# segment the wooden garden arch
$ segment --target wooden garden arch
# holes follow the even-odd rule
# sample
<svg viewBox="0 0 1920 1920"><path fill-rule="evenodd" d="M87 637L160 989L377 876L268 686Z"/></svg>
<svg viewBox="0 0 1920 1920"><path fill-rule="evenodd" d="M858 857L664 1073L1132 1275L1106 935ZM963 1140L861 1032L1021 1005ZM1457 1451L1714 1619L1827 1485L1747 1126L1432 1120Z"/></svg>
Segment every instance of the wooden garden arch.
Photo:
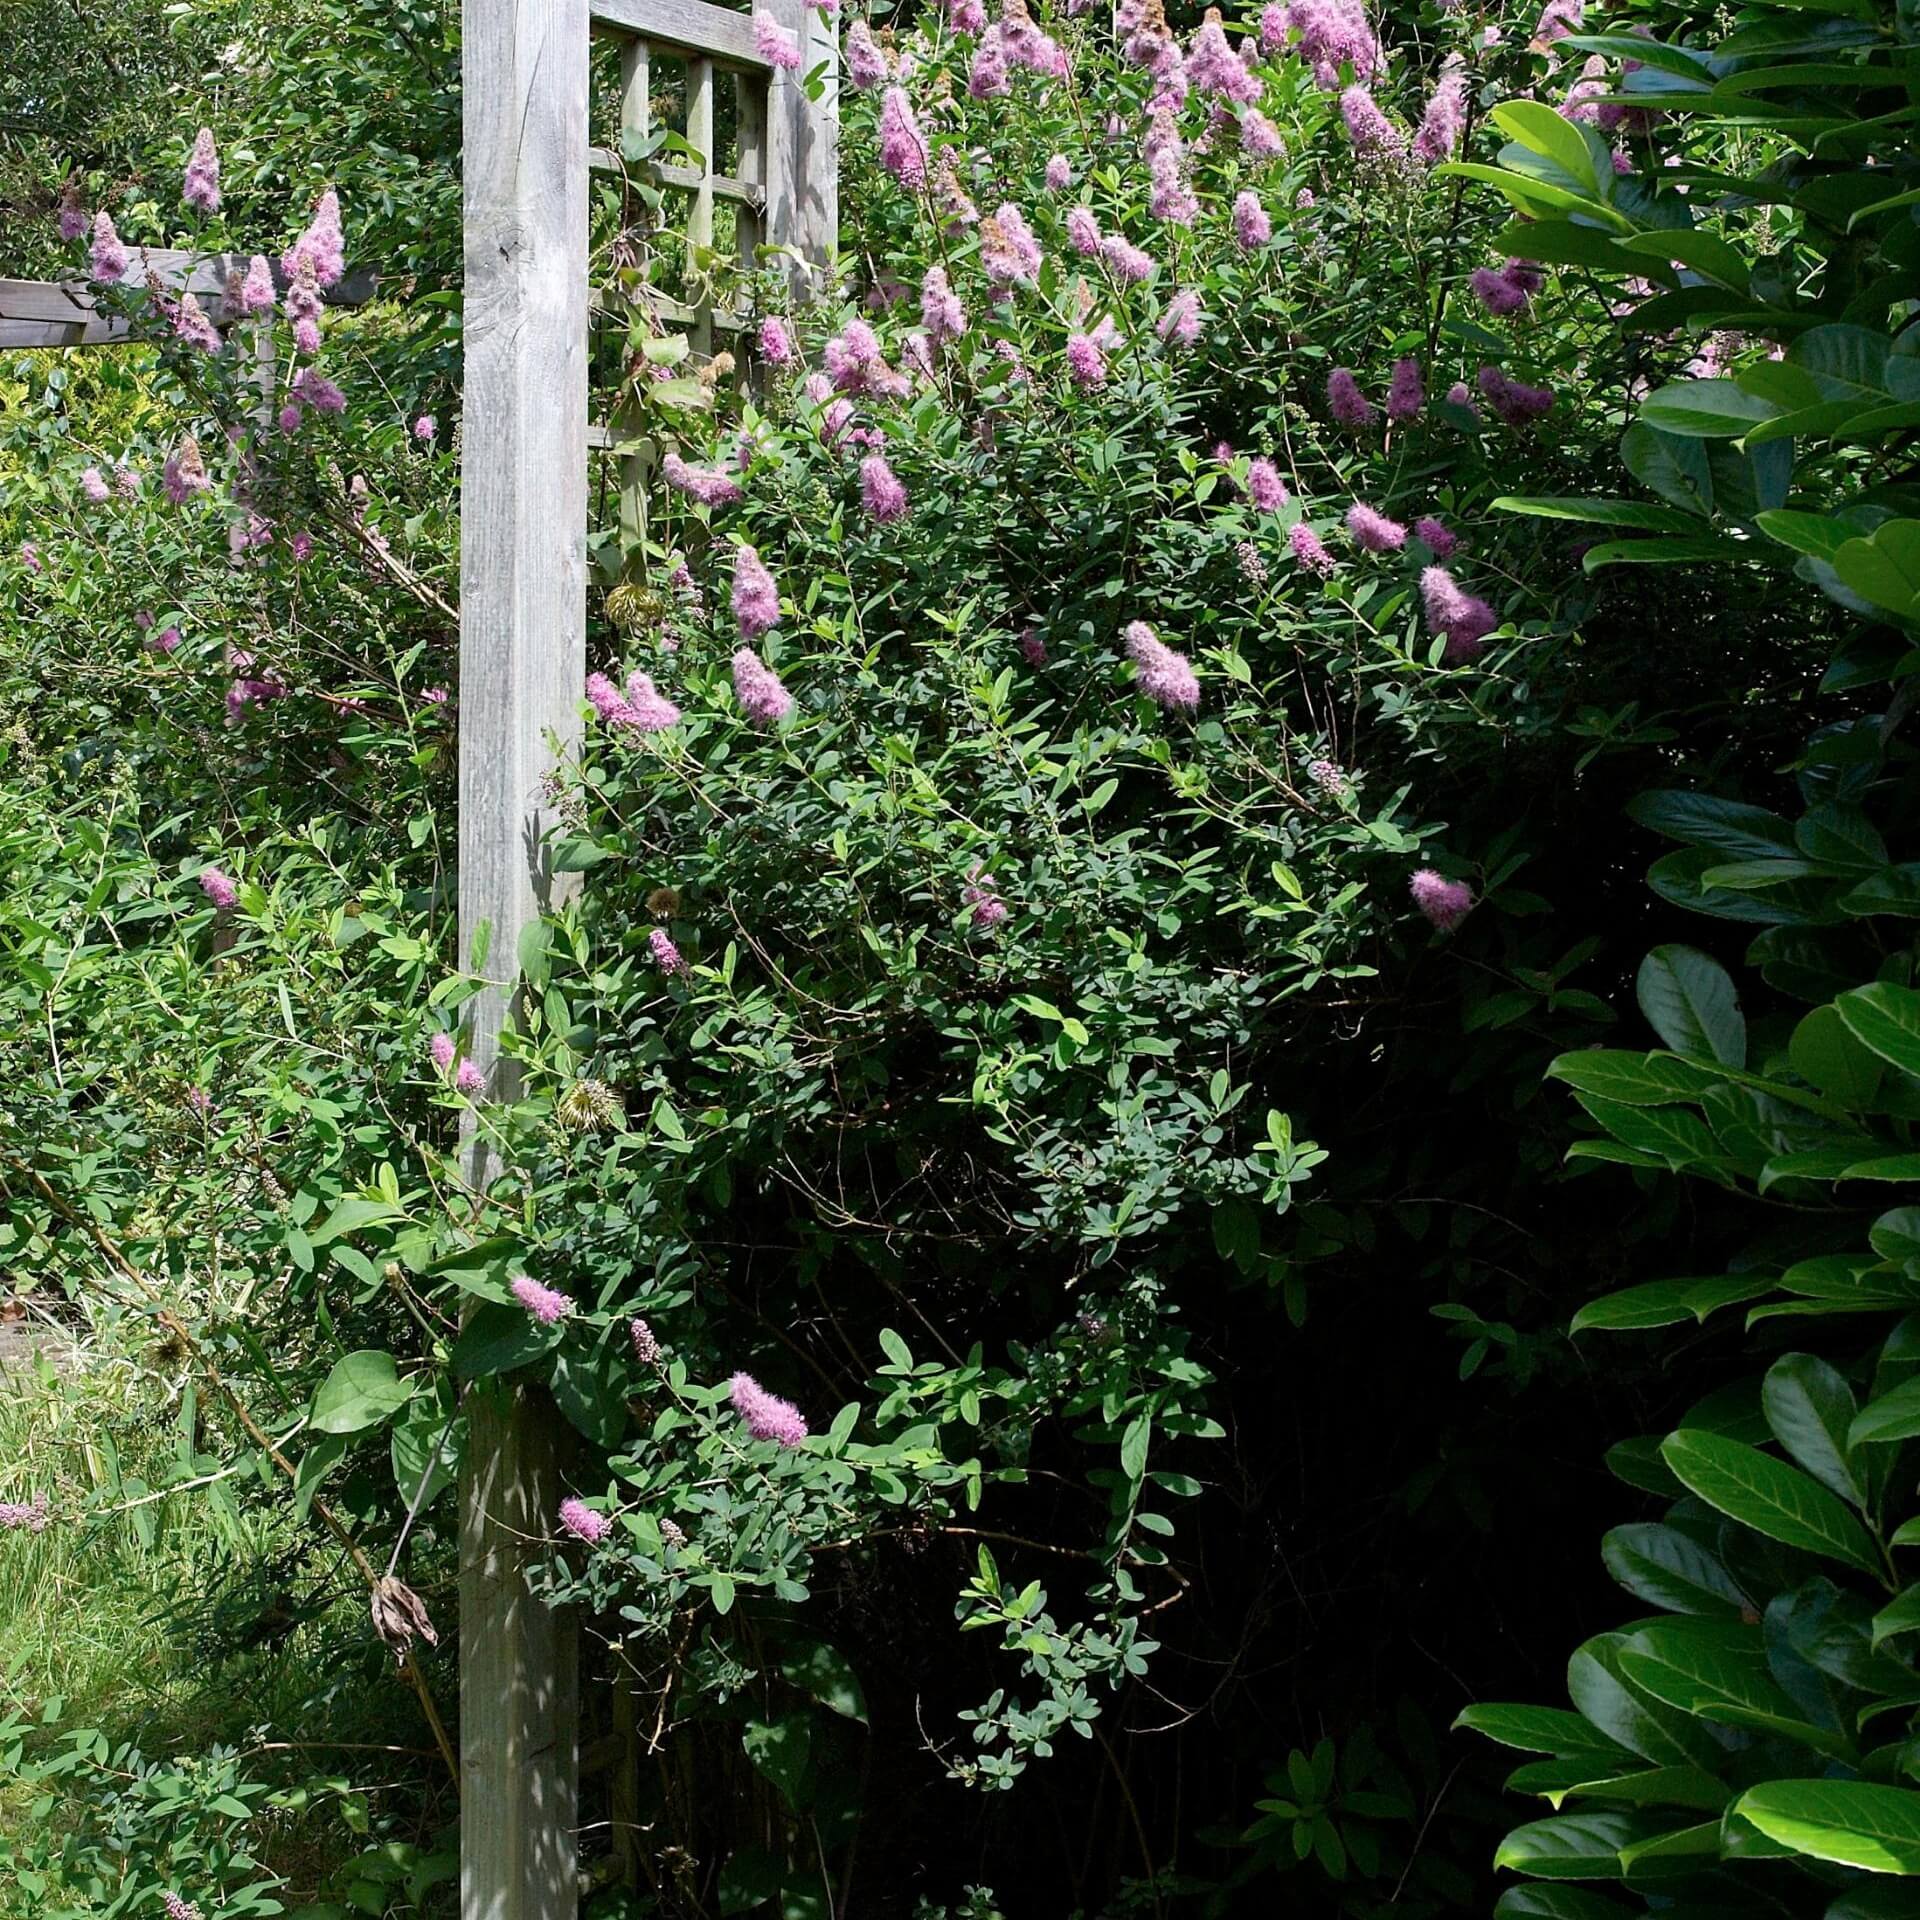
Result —
<svg viewBox="0 0 1920 1920"><path fill-rule="evenodd" d="M691 192L688 239L710 245L715 197L734 199L743 251L760 239L790 249L798 282L829 263L837 237L837 43L830 19L798 0L760 0L804 50L799 72L771 69L745 15L695 0L463 0L465 304L462 442L459 839L461 957L487 925L489 990L473 1001L472 1055L501 1090L500 1032L510 1019L520 932L578 882L548 868L546 777L578 741L584 682L588 449L613 437L588 419L589 173L601 156L589 147L590 36L597 30L621 40L622 126L645 130L652 49L687 61L689 166L654 166L657 180ZM576 1625L528 1593L525 1568L551 1527L558 1497L553 1410L522 1389L505 1398L474 1396L460 1486L461 1920L568 1920L577 1910L578 1681ZM740 158L735 176L718 176L712 148L715 73L731 74L737 92ZM491 1176L485 1141L469 1136L467 1175L476 1185ZM715 314L685 310L697 350L710 345ZM623 468L623 511L646 480L637 460Z"/></svg>

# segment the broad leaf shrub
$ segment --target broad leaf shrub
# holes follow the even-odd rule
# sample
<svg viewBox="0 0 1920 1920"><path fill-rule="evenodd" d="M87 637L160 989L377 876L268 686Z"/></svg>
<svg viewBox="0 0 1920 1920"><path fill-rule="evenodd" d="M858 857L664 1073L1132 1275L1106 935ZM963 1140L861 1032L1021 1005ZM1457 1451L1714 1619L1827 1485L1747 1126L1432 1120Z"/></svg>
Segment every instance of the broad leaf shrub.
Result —
<svg viewBox="0 0 1920 1920"><path fill-rule="evenodd" d="M1597 784L1727 732L1715 603L1682 579L1661 693L1548 522L1489 510L1586 484L1645 360L1601 309L1538 279L1446 158L1489 150L1482 110L1553 71L1534 22L1274 12L1229 23L1022 13L847 24L845 275L799 306L781 260L748 277L681 247L639 141L597 205L621 453L654 475L645 523L596 522L587 747L556 787L580 898L525 942L513 1097L466 1058L461 1011L488 956L450 952L454 388L436 275L453 259L445 44L411 11L393 53L422 79L328 77L325 140L302 133L301 64L267 60L242 139L217 141L224 204L182 216L173 189L199 142L172 138L141 181L82 167L69 200L118 221L135 354L9 372L6 586L25 613L8 673L6 1249L39 1288L145 1321L202 1398L201 1446L247 1465L246 1497L312 1528L311 1564L348 1591L397 1569L446 1630L460 1395L529 1383L572 1446L540 1591L592 1623L596 1665L657 1727L642 1788L669 1910L817 1910L822 1880L915 1870L931 1817L918 1774L1028 1792L1086 1758L1112 1862L1070 1897L1233 1902L1289 1871L1343 1913L1460 1911L1473 1897L1479 1820L1421 1710L1354 1658L1355 1691L1218 1744L1222 1803L1176 1870L1181 1815L1110 1797L1136 1735L1115 1707L1167 1691L1170 1653L1232 1678L1272 1622L1282 1500L1327 1592L1353 1604L1344 1494L1316 1512L1266 1372L1289 1327L1364 1328L1396 1261L1503 1395L1575 1372L1526 1282L1552 1203L1487 1204L1544 1178L1560 1134L1530 1118L1539 1061L1610 1018L1591 915L1609 875L1564 862L1557 832ZM1420 1579L1487 1516L1509 1414L1475 1405L1364 1500L1415 1516L1397 1573ZM138 243L263 249L270 296L220 352L140 281ZM369 170L327 258L378 260L413 298L313 316L293 243L337 165ZM768 316L701 367L644 291L660 281ZM245 1889L238 1853L195 1869L142 1857L130 1895L231 1903ZM80 1525L112 1503L78 1476L6 1487L25 1528ZM430 1755L450 1663L412 1638L404 1738ZM1806 597L1740 608L1757 661L1803 662ZM504 1171L485 1194L461 1183L454 1128L471 1114ZM1793 721L1784 666L1744 713L1760 755ZM375 56L381 22L317 9L307 30ZM281 380L265 416L244 347L269 331ZM1498 1117L1491 1145L1463 1155L1463 1102ZM1326 1447L1360 1445L1347 1407L1326 1400ZM376 1590L376 1614L406 1646L409 1605ZM1583 1214L1561 1243L1582 1274L1596 1238Z"/></svg>
<svg viewBox="0 0 1920 1920"><path fill-rule="evenodd" d="M1499 503L1512 511L1583 520L1633 535L1596 542L1585 565L1739 563L1792 567L1853 613L1910 624L1914 614L1911 503L1899 456L1920 416L1920 373L1905 297L1920 245L1912 215L1916 173L1911 148L1880 130L1902 124L1914 23L1901 9L1865 1L1818 13L1764 5L1748 9L1731 33L1690 29L1650 36L1575 32L1562 44L1588 58L1554 114L1532 100L1506 103L1491 116L1512 137L1494 165L1458 169L1495 185L1520 216L1502 240L1605 289L1635 355L1634 424L1621 444L1622 464L1657 501L1521 496ZM1698 348L1679 379L1661 377L1661 348L1684 336ZM1883 649L1883 637L1867 631L1857 644Z"/></svg>
<svg viewBox="0 0 1920 1920"><path fill-rule="evenodd" d="M644 534L606 533L589 739L556 865L586 874L584 895L524 958L538 999L522 1048L529 1099L499 1119L537 1220L473 1273L472 1369L546 1364L592 1440L623 1424L630 1321L661 1387L645 1450L617 1447L554 1592L611 1606L666 1640L689 1602L802 1598L821 1541L956 1532L1049 1448L1107 1509L1079 1621L982 1547L959 1614L1012 1657L948 1764L961 1778L1005 1786L1147 1663L1178 1509L1215 1424L1178 1310L1185 1218L1231 1208L1228 1246L1251 1256L1323 1155L1254 1089L1287 1083L1283 1054L1309 996L1372 971L1369 913L1415 878L1416 817L1343 734L1344 681L1417 741L1461 703L1502 698L1500 616L1475 592L1444 516L1532 457L1526 426L1552 399L1496 366L1471 392L1505 396L1505 419L1444 395L1473 365L1458 340L1438 352L1453 201L1425 189L1458 124L1417 159L1408 129L1355 140L1275 22L1237 58L1209 23L1175 85L1176 43L1152 12L1108 31L1012 14L849 42L848 147L872 140L879 164L855 165L870 274L861 303L774 314L753 343L762 377L736 412L635 302L620 406L668 487ZM1369 295L1411 318L1356 373L1280 328L1282 275L1338 279L1320 201L1329 177L1393 238ZM879 1288L880 1394L864 1406L836 1381L792 1458L741 1444L740 1354L799 1402L861 1345L859 1292ZM516 1262L563 1288L544 1336L498 1290ZM1428 868L1413 896L1445 932L1473 907L1470 881ZM942 1280L922 1337L890 1308L929 1259ZM1012 1494L1045 1535L1064 1518L1054 1499ZM832 1360L787 1337L816 1314Z"/></svg>
<svg viewBox="0 0 1920 1920"><path fill-rule="evenodd" d="M1605 1537L1604 1560L1621 1587L1659 1614L1586 1641L1567 1670L1574 1709L1473 1706L1463 1721L1502 1742L1541 1753L1509 1782L1567 1809L1509 1835L1501 1863L1550 1879L1615 1879L1658 1896L1832 1904L1833 1914L1870 1911L1817 1863L1898 1874L1920 1871L1919 1812L1903 1719L1916 1695L1909 1634L1918 1620L1901 1553L1919 1536L1901 1444L1916 1434L1915 1210L1897 1197L1920 1173L1909 1130L1920 1067L1920 1002L1903 915L1903 873L1872 821L1905 817L1912 764L1874 719L1818 735L1798 770L1804 812L1796 819L1696 792L1648 794L1640 816L1687 846L1712 858L1696 881L1708 912L1760 927L1742 989L1706 952L1678 945L1654 949L1640 970L1639 1001L1664 1050L1573 1052L1553 1067L1602 1131L1574 1152L1662 1178L1676 1173L1751 1194L1764 1224L1727 1273L1646 1281L1597 1299L1575 1316L1573 1331L1689 1328L1739 1309L1764 1371L1724 1382L1683 1413L1670 1433L1616 1446L1608 1463L1628 1485L1667 1501L1658 1519L1621 1525ZM1545 1893L1510 1892L1501 1907L1514 1914L1589 1911Z"/></svg>
<svg viewBox="0 0 1920 1920"><path fill-rule="evenodd" d="M1899 572L1911 337L1899 270L1912 248L1907 158L1884 153L1867 124L1898 108L1906 21L1868 6L1817 16L1758 8L1718 42L1572 38L1590 58L1574 120L1636 128L1647 175L1603 170L1604 142L1518 106L1499 112L1517 138L1489 177L1524 214L1535 253L1603 276L1657 283L1614 309L1629 331L1711 330L1690 377L1644 391L1621 451L1632 476L1669 504L1515 497L1503 506L1644 532L1593 548L1586 564L1713 560L1793 569L1870 624L1846 636L1825 685L1851 698L1792 760L1800 811L1792 817L1708 788L1647 792L1630 812L1677 845L1649 874L1663 901L1753 933L1742 982L1692 944L1656 946L1639 969L1637 999L1663 1051L1574 1051L1552 1065L1600 1131L1573 1155L1627 1166L1649 1192L1678 1174L1746 1198L1747 1227L1722 1271L1644 1280L1585 1305L1572 1330L1666 1330L1680 1378L1711 1385L1663 1434L1619 1444L1607 1457L1618 1478L1664 1505L1605 1536L1606 1569L1652 1615L1587 1640L1571 1657L1568 1708L1471 1707L1464 1724L1536 1755L1509 1782L1557 1809L1509 1835L1498 1860L1538 1880L1501 1896L1501 1913L1606 1915L1629 1906L1558 1882L1612 1881L1650 1910L1809 1911L1845 1916L1905 1910L1865 1877L1920 1872L1920 1807L1905 1724L1916 1696L1905 1549L1917 1535L1902 1443L1912 1436L1914 1156L1909 1134L1920 1057L1910 874L1898 837L1911 806L1912 762L1900 734L1915 609ZM1701 1366L1698 1327L1742 1321L1750 1371L1730 1366L1725 1337ZM1707 163L1736 123L1745 149L1739 168Z"/></svg>

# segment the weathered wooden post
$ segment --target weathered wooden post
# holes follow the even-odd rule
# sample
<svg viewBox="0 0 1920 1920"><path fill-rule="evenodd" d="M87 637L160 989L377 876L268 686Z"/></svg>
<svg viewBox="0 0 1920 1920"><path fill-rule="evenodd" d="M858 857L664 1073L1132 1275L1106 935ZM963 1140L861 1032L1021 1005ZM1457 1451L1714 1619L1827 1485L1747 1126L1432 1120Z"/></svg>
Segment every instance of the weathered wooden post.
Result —
<svg viewBox="0 0 1920 1920"><path fill-rule="evenodd" d="M709 240L714 193L765 201L764 228L751 205L742 241L764 235L794 251L798 289L817 292L837 238L837 42L831 21L799 0L766 0L825 76L818 100L791 73L770 74L742 14L695 0L463 0L465 271L460 698L460 938L469 964L484 926L487 992L473 999L471 1053L497 1096L512 1092L512 1065L499 1057L499 1039L512 1013L521 933L574 882L548 868L546 776L575 745L583 693L588 475L588 45L594 21L623 36L623 121L645 128L649 39L690 54L698 71L692 121L700 156L690 228ZM571 1920L577 1908L577 1626L527 1592L525 1569L552 1527L558 1499L552 1409L526 1392L469 1395L469 1440L461 1474L461 1920ZM743 77L742 181L716 182L711 123L714 62ZM468 1134L466 1175L477 1188L493 1173L483 1137ZM631 1827L635 1803L623 1792L615 1800Z"/></svg>
<svg viewBox="0 0 1920 1920"><path fill-rule="evenodd" d="M465 290L460 688L459 875L463 958L485 927L487 992L472 1001L472 1053L496 1094L510 1091L511 1064L498 1059L499 1036L510 1015L521 932L568 884L546 867L544 777L577 730L583 682L587 452L587 214L588 0L463 0ZM575 1625L528 1593L524 1570L557 1505L553 1425L540 1404L521 1393L469 1396L470 1434L461 1479L461 1920L570 1920L576 1909L577 1665ZM477 1188L491 1175L483 1138L469 1134L467 1174Z"/></svg>
<svg viewBox="0 0 1920 1920"><path fill-rule="evenodd" d="M768 98L767 237L794 250L806 266L792 275L798 296L818 295L826 284L825 270L838 244L838 111L839 51L835 20L802 0L771 0L768 9L798 38L804 59L800 72L780 71L773 76ZM803 81L818 68L819 98L810 98Z"/></svg>

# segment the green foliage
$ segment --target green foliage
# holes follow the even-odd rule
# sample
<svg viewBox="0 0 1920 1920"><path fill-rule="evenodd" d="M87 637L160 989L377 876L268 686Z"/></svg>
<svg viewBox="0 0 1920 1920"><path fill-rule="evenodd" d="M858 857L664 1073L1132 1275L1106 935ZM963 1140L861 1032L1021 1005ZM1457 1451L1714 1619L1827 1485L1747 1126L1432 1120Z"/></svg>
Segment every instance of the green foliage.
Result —
<svg viewBox="0 0 1920 1920"><path fill-rule="evenodd" d="M1911 152L1882 146L1880 128L1901 122L1914 25L1905 9L1867 4L1813 17L1793 8L1757 6L1713 43L1696 30L1660 34L1653 54L1618 33L1571 37L1607 74L1585 111L1621 118L1637 170L1616 176L1603 138L1528 101L1495 110L1512 139L1498 169L1461 169L1494 181L1524 216L1504 239L1532 259L1577 267L1639 297L1624 313L1629 336L1655 338L1677 327L1709 336L1689 375L1646 392L1621 448L1628 471L1675 513L1623 501L1506 497L1505 509L1641 529L1650 537L1605 541L1588 550L1584 564L1788 563L1853 613L1913 616L1920 579L1911 493L1886 460L1920 421L1920 361L1907 319L1917 248Z"/></svg>
<svg viewBox="0 0 1920 1920"><path fill-rule="evenodd" d="M688 159L684 97L664 59L658 125L595 186L596 411L619 423L595 481L590 665L647 673L681 710L652 735L592 722L549 797L553 871L580 877L513 955L453 952L451 686L457 578L455 81L451 12L307 0L191 10L144 44L123 91L34 81L78 131L27 153L30 200L78 182L137 242L179 241L178 166L201 119L219 131L227 205L194 238L278 255L329 178L383 296L327 318L345 415L261 435L243 353L186 348L148 292L108 295L137 344L90 362L3 364L0 1237L17 1293L38 1313L123 1340L178 1416L155 1459L7 1464L3 1492L48 1495L53 1533L0 1539L7 1564L191 1502L226 1542L272 1541L296 1613L352 1613L358 1640L303 1656L342 1687L387 1685L373 1759L317 1786L274 1745L166 1753L90 1708L84 1749L22 1707L14 1785L62 1782L29 1868L76 1911L278 1899L313 1920L444 1903L446 1836L413 1682L449 1704L454 1501L470 1410L522 1391L562 1435L541 1597L588 1621L589 1749L644 1751L582 1814L595 1912L1221 1912L1286 1876L1350 1920L1473 1905L1497 1811L1436 1737L1457 1669L1515 1679L1562 1619L1561 1491L1584 1390L1647 1395L1665 1362L1601 1374L1560 1335L1566 1308L1597 1292L1580 1324L1719 1336L1907 1305L1911 881L1896 712L1820 736L1801 769L1801 818L1751 804L1801 730L1824 609L1811 583L1645 571L1630 592L1572 573L1564 531L1589 518L1624 535L1587 556L1743 559L1866 484L1860 441L1765 437L1745 386L1711 433L1629 424L1623 395L1676 369L1565 279L1497 330L1469 303L1483 253L1645 278L1700 324L1789 309L1740 250L1752 192L1652 192L1581 128L1529 100L1461 150L1540 219L1503 234L1493 198L1410 166L1356 161L1337 90L1269 46L1255 64L1280 155L1264 164L1195 100L1185 121L1191 225L1161 221L1137 136L1152 85L1098 12L1045 18L1075 53L1071 81L967 93L973 36L902 21L916 112L962 156L958 191L1026 209L1046 257L1031 286L994 297L980 233L880 163L879 92L846 97L843 277L803 311L781 261L685 245L661 162ZM1708 1400L1615 1458L1629 1483L1679 1504L1608 1537L1608 1565L1672 1621L1602 1637L1578 1662L1578 1710L1500 1709L1486 1722L1549 1756L1530 1784L1583 1809L1529 1845L1563 1868L1656 1842L1689 1870L1737 1791L1757 1849L1900 1843L1882 1812L1795 1785L1887 1787L1867 1708L1900 1706L1902 1553L1888 1456L1920 1424L1892 1347L1783 1358L1731 1413ZM863 315L891 371L847 382L702 364L657 298L781 309L811 365ZM1379 91L1411 125L1446 53L1469 57L1476 119L1549 70L1510 30L1407 8L1379 21L1396 57ZM1452 565L1492 605L1485 652L1452 657L1421 603L1422 535L1369 555L1342 530L1356 500L1467 544ZM732 681L735 547L775 570L783 617L756 645L797 710L756 725ZM405 1577L443 1630L400 1680L364 1622L364 1569ZM1675 1170L1790 1224L1734 1259L1686 1226ZM1677 939L1682 910L1757 928L1764 991L1801 1002L1793 1020ZM1358 433L1330 417L1327 375L1347 366L1375 399L1416 362L1429 398L1418 418ZM1897 614L1910 555L1877 521L1819 551ZM1443 396L1482 370L1555 383L1553 409L1524 429ZM482 973L523 988L507 1062L462 1078ZM1197 711L1168 710L1127 652L1145 620L1196 669ZM1678 847L1651 904L1619 876L1616 802ZM1063 226L1077 198L1157 264L1143 282L1075 253ZM616 498L634 472L726 464L746 496ZM936 354L913 343L914 294L936 264L970 325ZM1407 898L1420 864L1472 886L1457 930L1432 933ZM755 1436L730 1378L751 1368L812 1431ZM1662 1052L1593 1046L1637 983ZM195 436L216 487L163 505L158 473ZM911 509L863 507L859 460L884 445ZM139 465L148 490L94 512L86 466ZM1688 83L1693 56L1631 38L1647 74ZM1654 501L1594 497L1615 447ZM214 1595L180 1601L216 1648L239 1632ZM1800 136L1699 117L1702 147ZM1540 1494L1524 1551L1507 1551L1515 1478ZM1103 384L1078 384L1070 334L1106 341ZM289 1839L323 1800L353 1843ZM1273 238L1244 248L1231 214L1253 192ZM1899 661L1876 639L1837 676L1847 687ZM497 1177L476 1191L459 1129L484 1136ZM1558 1169L1641 1182L1624 1227L1616 1193ZM1257 456L1287 483L1277 511L1253 497ZM133 123L158 80L179 124ZM1301 565L1290 536L1323 538L1331 575Z"/></svg>
<svg viewBox="0 0 1920 1920"><path fill-rule="evenodd" d="M1598 1635L1574 1653L1567 1684L1577 1712L1470 1707L1462 1723L1549 1757L1524 1765L1509 1783L1566 1809L1508 1835L1499 1863L1545 1879L1612 1879L1648 1893L1702 1900L1835 1900L1833 1914L1854 1911L1847 1888L1817 1874L1783 1890L1798 1860L1895 1874L1920 1871L1910 1834L1920 1814L1906 1721L1920 1695L1907 1634L1920 1618L1899 1551L1920 1532L1900 1443L1920 1431L1912 1382L1920 1350L1920 1216L1879 1196L1920 1176L1910 1130L1920 1107L1920 997L1899 867L1874 821L1908 818L1915 774L1890 714L1817 734L1796 771L1803 812L1795 819L1696 792L1649 793L1635 814L1689 849L1655 863L1650 884L1673 903L1753 928L1744 989L1708 954L1685 945L1656 948L1639 971L1640 1006L1667 1049L1568 1053L1551 1068L1601 1130L1572 1153L1633 1168L1641 1181L1683 1174L1741 1192L1773 1216L1722 1277L1643 1281L1582 1308L1573 1330L1688 1328L1740 1307L1752 1345L1768 1353L1781 1333L1827 1350L1780 1352L1758 1381L1707 1396L1621 1477L1674 1497L1658 1521L1614 1529L1604 1544L1607 1569L1634 1598L1673 1617ZM1542 1911L1510 1896L1502 1911Z"/></svg>

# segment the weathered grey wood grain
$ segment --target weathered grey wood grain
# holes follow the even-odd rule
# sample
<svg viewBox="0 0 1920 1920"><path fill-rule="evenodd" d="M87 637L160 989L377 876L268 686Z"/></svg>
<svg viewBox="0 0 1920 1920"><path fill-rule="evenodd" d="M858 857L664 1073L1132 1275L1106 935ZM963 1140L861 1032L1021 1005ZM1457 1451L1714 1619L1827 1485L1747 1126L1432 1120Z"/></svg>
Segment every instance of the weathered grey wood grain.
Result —
<svg viewBox="0 0 1920 1920"><path fill-rule="evenodd" d="M577 1909L577 1625L527 1590L525 1542L549 1531L556 1475L553 1441L558 1416L523 1393L501 1390L467 1397L469 1433L460 1481L462 1560L460 1575L461 1920L571 1920Z"/></svg>
<svg viewBox="0 0 1920 1920"><path fill-rule="evenodd" d="M644 416L631 395L616 423L618 432L633 443L633 450L620 457L619 517L622 536L637 548L644 544L648 521L647 508L648 488L653 462L651 445L642 438ZM623 136L630 131L643 138L650 128L650 50L647 41L629 37L621 46L622 85L619 122Z"/></svg>
<svg viewBox="0 0 1920 1920"><path fill-rule="evenodd" d="M756 51L750 14L692 0L592 0L592 15L595 23L640 36L658 48L670 48L706 54L728 65L763 73L770 71L769 63Z"/></svg>
<svg viewBox="0 0 1920 1920"><path fill-rule="evenodd" d="M698 291L692 337L694 351L704 357L711 356L713 341L711 275L700 263L700 255L712 249L714 234L712 175L714 171L714 64L709 58L695 57L688 60L688 144L699 157L698 172L686 225L689 281Z"/></svg>
<svg viewBox="0 0 1920 1920"><path fill-rule="evenodd" d="M59 348L109 344L129 337L128 324L118 316L97 310L98 286L83 280L47 281L0 278L0 347ZM143 285L147 271L169 292L192 290L216 327L238 317L226 314L223 295L231 274L247 272L248 257L233 254L207 255L172 249L149 249L139 255L133 276ZM323 295L329 305L349 308L363 304L374 295L378 278L371 269L357 268ZM276 284L285 285L276 268Z"/></svg>
<svg viewBox="0 0 1920 1920"><path fill-rule="evenodd" d="M792 283L797 297L808 297L824 290L838 240L838 44L833 22L800 0L761 0L768 10L800 41L804 60L799 72L780 70L773 75L767 107L767 239L794 252ZM815 74L816 97L810 96L806 83Z"/></svg>
<svg viewBox="0 0 1920 1920"><path fill-rule="evenodd" d="M587 369L587 130L589 17L587 0L463 0L465 272L460 689L460 926L464 959L486 927L485 991L470 1002L472 1052L496 1098L512 1092L511 1064L499 1058L499 1037L510 1013L520 934L570 883L551 872L542 838L552 821L542 781L578 732L584 669ZM474 1393L461 1489L461 1920L570 1920L576 1909L577 1706L574 1625L527 1593L524 1576L531 1545L551 1528L559 1491L550 1442L555 1417L520 1393L502 1400ZM465 1171L476 1186L493 1174L483 1135L469 1131Z"/></svg>
<svg viewBox="0 0 1920 1920"><path fill-rule="evenodd" d="M766 162L766 123L767 87L757 76L737 73L733 76L737 135L737 183L715 178L715 193L724 193L736 183L742 191L736 197L744 202L735 213L739 260L749 270L755 265L755 252L764 234Z"/></svg>

